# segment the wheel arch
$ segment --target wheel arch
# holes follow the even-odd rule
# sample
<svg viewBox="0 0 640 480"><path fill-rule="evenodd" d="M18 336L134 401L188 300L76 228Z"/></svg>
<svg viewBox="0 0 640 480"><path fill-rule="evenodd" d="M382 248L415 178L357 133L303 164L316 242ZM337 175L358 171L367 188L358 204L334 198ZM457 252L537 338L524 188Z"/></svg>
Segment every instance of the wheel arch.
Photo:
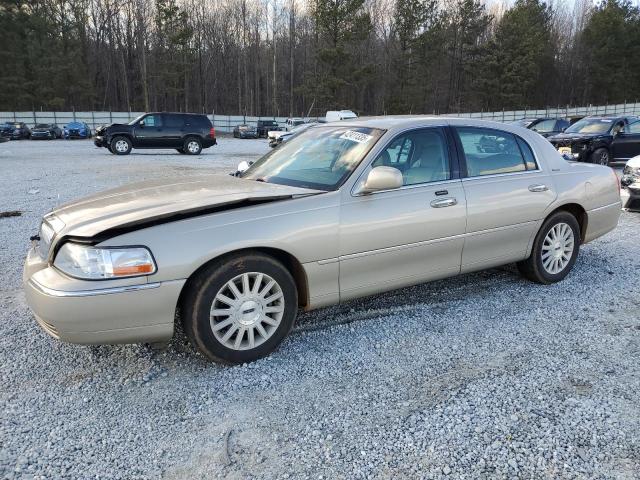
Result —
<svg viewBox="0 0 640 480"><path fill-rule="evenodd" d="M580 204L576 203L567 203L557 207L552 211L548 213L543 222L548 218L554 214L560 211L565 211L572 214L576 219L579 225L580 229L580 242L583 242L586 234L588 223L588 216L586 210Z"/></svg>
<svg viewBox="0 0 640 480"><path fill-rule="evenodd" d="M304 308L309 305L309 292L307 276L303 266L295 256L284 250L272 247L251 247L233 250L209 259L190 274L183 286L178 299L177 307L181 306L184 300L185 295L193 279L203 270L212 263L222 260L229 257L244 253L249 254L254 253L258 253L269 256L281 262L293 277L298 293L298 306Z"/></svg>

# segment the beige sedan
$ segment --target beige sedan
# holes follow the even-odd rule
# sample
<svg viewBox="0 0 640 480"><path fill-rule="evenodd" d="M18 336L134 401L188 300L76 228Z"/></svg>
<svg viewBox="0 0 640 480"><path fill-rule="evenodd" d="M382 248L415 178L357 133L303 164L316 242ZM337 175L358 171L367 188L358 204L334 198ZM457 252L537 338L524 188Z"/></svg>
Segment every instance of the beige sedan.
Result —
<svg viewBox="0 0 640 480"><path fill-rule="evenodd" d="M565 161L541 135L522 128L469 119L386 117L314 126L278 147L235 176L201 176L190 179L151 181L112 190L62 206L45 216L25 264L24 281L28 302L42 328L55 338L74 343L164 342L172 337L177 318L195 346L210 359L230 363L250 362L273 351L291 330L299 308L308 310L419 283L515 262L525 277L546 285L563 279L571 270L582 245L616 228L621 208L617 176L609 167Z"/></svg>

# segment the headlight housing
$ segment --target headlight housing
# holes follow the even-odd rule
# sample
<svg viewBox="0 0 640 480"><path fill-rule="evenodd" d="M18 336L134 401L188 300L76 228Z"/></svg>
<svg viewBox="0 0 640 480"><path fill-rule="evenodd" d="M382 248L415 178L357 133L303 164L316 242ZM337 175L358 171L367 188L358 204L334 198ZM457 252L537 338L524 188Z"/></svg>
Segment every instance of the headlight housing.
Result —
<svg viewBox="0 0 640 480"><path fill-rule="evenodd" d="M149 275L156 272L157 268L151 252L146 247L97 247L68 242L61 247L56 256L53 264L57 268L68 275L77 278L89 280L95 280L121 278Z"/></svg>

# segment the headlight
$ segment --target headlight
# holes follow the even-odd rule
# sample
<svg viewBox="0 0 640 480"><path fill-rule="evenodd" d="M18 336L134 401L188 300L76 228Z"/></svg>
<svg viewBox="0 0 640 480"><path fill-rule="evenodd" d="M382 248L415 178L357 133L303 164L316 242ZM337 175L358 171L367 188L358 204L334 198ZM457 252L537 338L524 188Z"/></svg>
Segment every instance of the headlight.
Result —
<svg viewBox="0 0 640 480"><path fill-rule="evenodd" d="M73 277L92 280L129 277L153 274L157 269L150 251L143 247L129 247L103 248L83 245L67 242L59 250L54 261L54 266L63 272Z"/></svg>

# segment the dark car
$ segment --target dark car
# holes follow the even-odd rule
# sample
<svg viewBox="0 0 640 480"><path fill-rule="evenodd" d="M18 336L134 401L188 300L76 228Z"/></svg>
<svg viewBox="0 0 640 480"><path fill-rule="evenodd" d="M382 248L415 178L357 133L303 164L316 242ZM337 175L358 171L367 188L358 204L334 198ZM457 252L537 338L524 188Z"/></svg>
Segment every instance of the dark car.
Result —
<svg viewBox="0 0 640 480"><path fill-rule="evenodd" d="M115 124L99 127L96 131L96 136L94 142L96 146L108 148L111 153L122 155L129 154L132 148L151 149L170 148L175 149L182 154L199 155L203 148L208 148L216 144L215 130L206 115L200 114L170 113L160 112L162 113L145 113L127 124Z"/></svg>
<svg viewBox="0 0 640 480"><path fill-rule="evenodd" d="M64 126L63 134L65 139L82 139L91 138L92 134L91 128L85 122L73 121Z"/></svg>
<svg viewBox="0 0 640 480"><path fill-rule="evenodd" d="M281 128L275 120L258 120L257 125L257 132L259 137L263 138L267 138L269 131L281 131Z"/></svg>
<svg viewBox="0 0 640 480"><path fill-rule="evenodd" d="M54 124L36 124L31 131L31 140L40 139L47 139L49 140L62 138L63 135L62 130L58 125Z"/></svg>
<svg viewBox="0 0 640 480"><path fill-rule="evenodd" d="M547 137L558 134L564 131L570 124L569 120L561 118L555 118L544 117L540 118L527 118L512 122L510 124L524 127L537 132L543 136Z"/></svg>
<svg viewBox="0 0 640 480"><path fill-rule="evenodd" d="M257 128L246 124L241 124L243 125L238 125L234 128L233 133L234 138L258 138L258 133Z"/></svg>
<svg viewBox="0 0 640 480"><path fill-rule="evenodd" d="M625 161L634 156L640 154L640 137L638 119L634 117L596 116L586 117L567 128L564 133L549 137L549 141L566 157L577 161L594 163L606 165L614 161Z"/></svg>
<svg viewBox="0 0 640 480"><path fill-rule="evenodd" d="M5 122L0 128L0 136L7 137L13 140L25 139L29 139L31 136L31 131L29 127L23 122Z"/></svg>

